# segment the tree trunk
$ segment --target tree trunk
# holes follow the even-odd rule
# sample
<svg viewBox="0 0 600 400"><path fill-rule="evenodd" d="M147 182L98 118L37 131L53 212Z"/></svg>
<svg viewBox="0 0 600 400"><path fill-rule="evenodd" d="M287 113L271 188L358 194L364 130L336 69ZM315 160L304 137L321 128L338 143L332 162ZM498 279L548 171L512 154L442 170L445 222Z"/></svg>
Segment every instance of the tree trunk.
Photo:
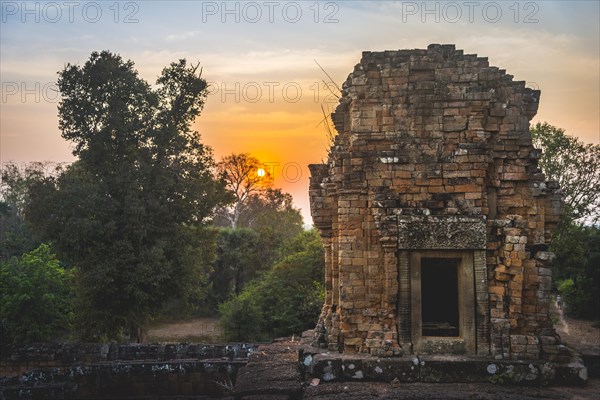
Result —
<svg viewBox="0 0 600 400"><path fill-rule="evenodd" d="M130 342L133 343L146 344L148 341L148 332L149 320L146 316L142 325L133 327L130 330Z"/></svg>
<svg viewBox="0 0 600 400"><path fill-rule="evenodd" d="M146 317L142 325L139 329L139 343L143 344L147 344L148 342L149 319L148 317L147 317Z"/></svg>

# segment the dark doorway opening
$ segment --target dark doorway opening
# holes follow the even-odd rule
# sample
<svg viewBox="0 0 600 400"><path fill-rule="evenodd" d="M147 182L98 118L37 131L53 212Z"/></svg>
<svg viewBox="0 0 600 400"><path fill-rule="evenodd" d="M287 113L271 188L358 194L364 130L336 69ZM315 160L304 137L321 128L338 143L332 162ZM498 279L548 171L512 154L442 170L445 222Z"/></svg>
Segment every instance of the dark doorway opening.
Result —
<svg viewBox="0 0 600 400"><path fill-rule="evenodd" d="M454 337L459 336L458 272L458 267L459 259L451 258L421 258L421 276L422 336L429 336Z"/></svg>

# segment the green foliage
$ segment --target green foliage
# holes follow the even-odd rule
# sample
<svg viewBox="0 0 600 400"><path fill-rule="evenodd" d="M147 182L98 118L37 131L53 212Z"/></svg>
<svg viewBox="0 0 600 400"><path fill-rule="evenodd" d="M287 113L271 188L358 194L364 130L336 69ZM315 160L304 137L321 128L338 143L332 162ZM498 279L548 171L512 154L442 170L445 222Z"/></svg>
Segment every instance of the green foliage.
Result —
<svg viewBox="0 0 600 400"><path fill-rule="evenodd" d="M514 372L512 369L508 369L501 372L495 374L490 377L489 380L492 383L496 385L503 385L514 384L515 382L514 380L515 376Z"/></svg>
<svg viewBox="0 0 600 400"><path fill-rule="evenodd" d="M86 340L113 339L130 332L137 332L167 301L178 297L197 298L206 295L207 280L214 258L214 231L206 226L215 207L226 198L223 181L214 181L214 163L210 150L201 143L198 133L191 129L191 124L202 109L206 95L206 82L199 76L198 66L188 66L183 59L162 70L155 89L138 76L132 61L125 61L117 55L104 51L93 54L83 66L69 64L59 73L58 86L60 90L59 123L63 138L71 141L78 160L57 177L49 177L31 187L29 204L25 215L38 232L54 242L61 258L75 267L76 299L76 326L81 337Z"/></svg>
<svg viewBox="0 0 600 400"><path fill-rule="evenodd" d="M258 195L253 195L249 199L246 211L240 220L240 225L253 229L258 234L259 240L258 245L260 249L263 262L268 265L272 265L286 254L282 250L284 243L291 240L303 231L302 225L303 221L299 210L293 206L293 200L291 195L283 192L279 189L266 189Z"/></svg>
<svg viewBox="0 0 600 400"><path fill-rule="evenodd" d="M41 181L47 172L52 172L49 165L37 162L26 165L22 168L14 164L7 163L3 165L0 180L0 260L7 260L15 256L19 257L23 254L33 250L42 243L34 234L24 218L24 211L29 199L29 188L35 182Z"/></svg>
<svg viewBox="0 0 600 400"><path fill-rule="evenodd" d="M530 129L534 145L542 150L539 164L548 179L558 181L565 196L565 212L560 224L554 233L551 249L557 257L553 264L553 273L555 282L562 282L559 286L567 312L576 317L598 318L600 312L600 228L596 225L600 218L600 144L585 144L575 137L567 135L564 130L544 122L538 123Z"/></svg>
<svg viewBox="0 0 600 400"><path fill-rule="evenodd" d="M534 145L543 151L539 161L539 165L548 179L558 181L565 196L565 205L567 217L573 220L586 221L592 223L597 222L600 217L600 144L585 144L577 138L566 134L563 129L551 125L546 122L538 123L530 129Z"/></svg>
<svg viewBox="0 0 600 400"><path fill-rule="evenodd" d="M200 306L205 314L213 314L218 305L235 295L239 295L246 284L260 274L271 269L275 262L282 259L286 253L283 249L286 242L291 240L302 231L302 218L299 210L293 207L293 198L280 190L266 187L253 187L248 194L243 196L233 207L219 209L213 223L217 226L225 226L219 230L217 257L211 277L209 294ZM247 174L254 174L260 163L248 154L232 155L227 158L231 176L233 170L239 176L243 170ZM231 219L236 211L239 212L235 224L238 228L231 228ZM228 179L228 188L231 192L235 186L230 175ZM259 185L258 180L247 183L241 182L240 185ZM243 164L238 166L234 160ZM220 168L225 168L222 161Z"/></svg>
<svg viewBox="0 0 600 400"><path fill-rule="evenodd" d="M218 308L221 315L221 327L224 333L226 340L235 341L257 341L263 339L261 331L263 323L261 310L255 300L251 297L253 294L251 290L247 290L233 300L228 301L224 303Z"/></svg>
<svg viewBox="0 0 600 400"><path fill-rule="evenodd" d="M557 258L554 262L554 277L560 284L558 289L562 296L565 304L565 309L568 314L573 316L594 319L600 318L600 227L590 227L564 223L554 238L551 249L555 252Z"/></svg>
<svg viewBox="0 0 600 400"><path fill-rule="evenodd" d="M221 321L224 333L228 339L245 340L253 340L256 334L239 337L239 333L244 335L244 329L234 330L230 329L241 323L248 327L248 332L258 326L261 338L275 337L299 333L314 326L317 319L324 300L323 274L324 270L324 255L320 239L315 231L307 231L300 234L285 246L292 252L275 265L272 269L247 286L240 295L221 305ZM244 310L250 310L242 319L239 314Z"/></svg>
<svg viewBox="0 0 600 400"><path fill-rule="evenodd" d="M206 296L198 302L199 313L203 315L215 315L218 311L218 306L233 296L241 293L243 288L247 282L254 278L261 272L269 269L270 265L265 263L261 255L259 244L260 240L258 235L255 231L245 228L232 229L228 228L221 228L217 230L216 251L216 259L206 288L208 292Z"/></svg>
<svg viewBox="0 0 600 400"><path fill-rule="evenodd" d="M72 293L69 284L69 274L63 269L48 244L42 244L36 249L30 252L0 263L0 315L2 339L4 343L21 343L59 340L69 329Z"/></svg>
<svg viewBox="0 0 600 400"><path fill-rule="evenodd" d="M233 203L217 208L213 222L214 226L221 227L218 244L217 259L211 279L211 291L203 306L208 314L218 304L230 299L232 295L239 295L247 282L270 268L283 257L282 246L302 231L302 218L299 210L294 208L292 196L279 189L272 188L272 178L269 167L248 153L226 155L217 166L218 174L225 180L227 190L233 198Z"/></svg>
<svg viewBox="0 0 600 400"><path fill-rule="evenodd" d="M269 265L264 265L259 250L259 235L254 231L246 228L232 229L223 228L219 232L219 236L217 244L217 259L215 263L215 280L214 282L216 291L227 296L220 299L219 303L223 301L232 294L240 294L246 282L254 278L260 270L268 269Z"/></svg>
<svg viewBox="0 0 600 400"><path fill-rule="evenodd" d="M558 286L558 290L563 296L567 293L569 293L573 292L575 285L572 279L565 279L565 280L561 282Z"/></svg>

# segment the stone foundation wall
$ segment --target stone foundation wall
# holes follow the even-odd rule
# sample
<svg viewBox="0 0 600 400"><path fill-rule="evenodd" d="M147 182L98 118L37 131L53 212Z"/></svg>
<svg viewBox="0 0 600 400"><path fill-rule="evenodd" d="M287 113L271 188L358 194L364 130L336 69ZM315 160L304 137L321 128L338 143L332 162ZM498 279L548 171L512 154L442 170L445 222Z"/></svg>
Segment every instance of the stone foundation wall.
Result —
<svg viewBox="0 0 600 400"><path fill-rule="evenodd" d="M211 359L247 359L257 346L253 344L235 344L209 345L180 343L176 344L152 344L148 345L128 344L93 344L77 343L73 344L57 343L40 343L21 346L2 346L0 354L0 376L18 376L28 371L40 369L55 368L69 368L76 363L89 364L104 363L116 361L164 361L188 359L204 360Z"/></svg>
<svg viewBox="0 0 600 400"><path fill-rule="evenodd" d="M57 368L30 370L19 377L0 379L0 398L11 399L108 399L141 398L148 399L181 396L210 396L210 398L218 398L228 393L233 387L239 369L246 365L246 361L216 360L192 360L152 361L118 361L90 364L77 364L67 368Z"/></svg>
<svg viewBox="0 0 600 400"><path fill-rule="evenodd" d="M338 133L327 165L311 165L310 197L313 220L322 237L326 253L326 300L317 328L316 344L330 349L390 356L412 352L411 304L415 299L409 276L416 266L410 266L409 257L416 250L436 248L423 235L407 247L401 244L408 233L417 232L434 217L470 217L483 219L484 246L467 245L460 249L475 253L475 279L484 285L477 285L474 315L479 346L475 352L505 359L528 359L553 358L558 354L558 342L549 317L550 263L554 257L546 250L561 213L563 199L556 183L547 182L537 166L540 151L533 148L528 123L537 111L540 92L528 88L503 70L489 65L486 58L465 54L451 45L432 45L426 50L366 52L344 84L340 103L331 117ZM446 233L455 236L454 243L470 243L468 228ZM457 249L441 244L438 249Z"/></svg>
<svg viewBox="0 0 600 400"><path fill-rule="evenodd" d="M22 347L3 348L0 360L0 399L43 399L130 398L158 398L162 396L209 396L215 398L228 394L233 388L239 369L246 365L249 357L258 346L251 344L211 345L189 344L147 345L85 344L35 344Z"/></svg>

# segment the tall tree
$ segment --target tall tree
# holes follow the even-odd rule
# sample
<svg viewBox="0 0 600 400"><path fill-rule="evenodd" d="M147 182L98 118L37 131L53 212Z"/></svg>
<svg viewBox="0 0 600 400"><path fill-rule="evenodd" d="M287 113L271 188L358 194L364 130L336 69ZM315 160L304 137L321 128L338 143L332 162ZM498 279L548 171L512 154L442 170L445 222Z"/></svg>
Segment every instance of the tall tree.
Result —
<svg viewBox="0 0 600 400"><path fill-rule="evenodd" d="M291 196L280 189L272 187L272 178L268 166L249 154L245 153L225 156L218 165L219 174L226 180L227 188L234 196L234 202L217 210L213 223L217 226L234 228L250 228L258 234L258 239L255 247L260 249L262 257L262 269L268 269L281 255L279 249L282 243L294 237L302 231L302 217L300 211L293 206L293 200Z"/></svg>
<svg viewBox="0 0 600 400"><path fill-rule="evenodd" d="M188 66L185 60L180 60L163 69L154 89L138 75L133 63L107 51L93 53L83 66L68 64L59 74L58 86L61 94L59 106L59 124L63 137L74 144L73 152L79 159L57 178L48 178L32 187L30 205L25 214L37 229L55 242L61 258L75 267L76 295L76 323L84 339L113 338L128 332L139 340L143 339L143 327L167 299L197 291L205 283L212 264L214 247L208 243L214 235L206 227L215 207L227 198L223 182L214 180L214 164L210 149L202 144L198 133L191 129L191 124L203 108L207 86L197 65Z"/></svg>
<svg viewBox="0 0 600 400"><path fill-rule="evenodd" d="M220 175L225 181L228 189L234 197L233 204L218 210L215 223L220 226L228 226L234 229L239 226L240 219L246 211L248 207L248 203L252 196L258 195L272 184L272 179L268 168L256 158L247 153L233 154L223 157L217 166Z"/></svg>
<svg viewBox="0 0 600 400"><path fill-rule="evenodd" d="M548 179L558 181L564 193L566 210L568 218L577 221L595 223L600 219L600 144L585 144L577 138L566 134L563 129L551 125L546 122L538 123L529 130L532 135L534 146L541 149L542 153L539 164Z"/></svg>

